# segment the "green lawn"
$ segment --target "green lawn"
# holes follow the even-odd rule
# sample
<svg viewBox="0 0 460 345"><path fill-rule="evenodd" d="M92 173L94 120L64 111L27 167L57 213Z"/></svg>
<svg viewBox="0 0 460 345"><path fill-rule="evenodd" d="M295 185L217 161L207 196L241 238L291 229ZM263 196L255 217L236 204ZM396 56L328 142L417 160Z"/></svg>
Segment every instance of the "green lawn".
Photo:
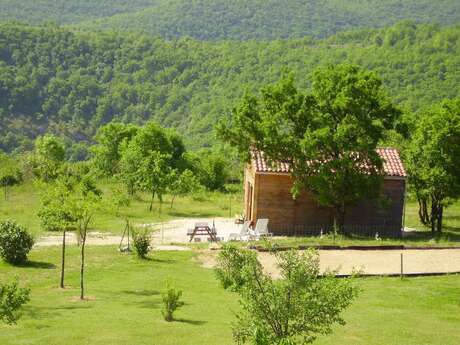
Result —
<svg viewBox="0 0 460 345"><path fill-rule="evenodd" d="M69 247L68 258L67 284L71 287L63 292L57 288L59 275L59 248L34 249L30 255L31 263L26 267L16 268L0 262L0 282L19 277L21 282L32 288L31 301L24 310L23 317L16 326L0 325L0 345L25 344L75 345L84 344L204 344L232 344L231 323L239 307L236 295L225 291L217 284L212 270L201 268L195 259L197 252L164 252L154 253L150 261L139 261L135 257L119 254L114 247L87 247L87 293L93 300L83 302L75 301L74 297L78 295L78 247ZM460 276L445 276L406 279L390 278L364 278L356 281L363 291L345 315L347 326L336 328L333 334L320 339L314 344L369 345L394 344L415 345L430 344L449 345L460 344ZM185 306L177 314L178 322L164 323L160 314L161 294L168 276L184 291Z"/></svg>
<svg viewBox="0 0 460 345"><path fill-rule="evenodd" d="M118 210L110 203L113 193L113 184L101 183L101 187L104 192L102 208L96 215L92 230L120 234L124 229L126 215L136 224L153 223L186 217L195 218L226 217L233 217L242 211L242 194L236 194L213 192L207 192L193 197L176 198L172 208L170 207L171 197L165 195L161 216L159 212L159 202L155 200L154 209L151 213L149 209L150 196L146 193L139 193L128 207L123 207ZM27 183L10 189L8 201L0 197L0 220L8 218L13 219L28 227L35 236L44 233L40 227L40 220L37 215L40 208L40 194L44 192L31 183Z"/></svg>

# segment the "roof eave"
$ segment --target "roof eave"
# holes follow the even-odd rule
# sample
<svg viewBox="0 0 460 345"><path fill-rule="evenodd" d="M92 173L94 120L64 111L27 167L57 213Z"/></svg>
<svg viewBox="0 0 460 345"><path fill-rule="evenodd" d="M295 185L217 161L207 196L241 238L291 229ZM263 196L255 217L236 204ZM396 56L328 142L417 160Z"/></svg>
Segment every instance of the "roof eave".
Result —
<svg viewBox="0 0 460 345"><path fill-rule="evenodd" d="M288 172L280 172L262 171L257 171L255 168L255 174L262 175L273 175L288 176L291 174ZM386 175L385 174L384 179L389 180L406 180L407 178L407 176L398 176Z"/></svg>

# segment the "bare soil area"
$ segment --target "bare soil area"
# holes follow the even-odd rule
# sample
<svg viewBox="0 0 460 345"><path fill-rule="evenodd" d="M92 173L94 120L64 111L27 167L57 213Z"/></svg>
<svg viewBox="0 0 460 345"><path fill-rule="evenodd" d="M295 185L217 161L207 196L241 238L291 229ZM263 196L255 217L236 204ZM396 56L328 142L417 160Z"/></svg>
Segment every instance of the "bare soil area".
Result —
<svg viewBox="0 0 460 345"><path fill-rule="evenodd" d="M403 255L403 274L451 273L456 273L460 272L460 249L444 249L442 250L377 250L373 251L345 250L320 250L320 267L322 272L331 271L337 271L338 274L343 275L351 274L357 270L366 275L390 275L399 274L401 270L401 252ZM258 253L258 257L266 272L275 278L279 278L280 274L277 265L277 260L273 254L265 253ZM200 255L198 259L202 267L211 268L215 266L218 252L214 251L203 251Z"/></svg>
<svg viewBox="0 0 460 345"><path fill-rule="evenodd" d="M403 272L407 274L446 273L460 272L460 249L441 249L431 250L422 250L319 250L321 271L335 270L340 274L346 275L358 270L364 274L391 275L400 273L401 267L401 252L403 256ZM190 250L190 248L179 244L188 242L187 230L192 228L196 222L207 221L210 226L214 225L217 230L217 235L222 241L226 241L231 233L240 233L240 225L235 225L232 219L222 218L214 219L180 219L160 224L145 224L139 225L153 230L152 246L157 250ZM121 236L107 233L91 232L87 238L87 245L120 245ZM275 277L279 276L276 260L274 256L268 253L259 253L259 259L268 273ZM203 267L214 268L217 251L203 250L198 258ZM36 247L60 245L62 240L60 234L41 237L36 243ZM67 243L71 245L77 244L78 239L75 233L67 233ZM200 242L207 242L207 237L200 237Z"/></svg>
<svg viewBox="0 0 460 345"><path fill-rule="evenodd" d="M224 218L208 219L191 218L187 219L179 219L163 223L141 224L137 226L143 228L148 228L152 230L152 245L164 247L162 246L174 243L189 243L188 230L193 228L196 222L207 222L211 228L213 225L217 231L217 235L221 241L226 241L231 233L239 233L241 225L235 224L233 219ZM87 238L87 245L118 245L122 238L122 234L116 234L96 232L89 232ZM59 234L40 237L35 244L38 247L60 245L63 237ZM78 238L74 232L68 232L66 239L67 244L73 245L78 243ZM208 242L207 236L196 236L193 242Z"/></svg>

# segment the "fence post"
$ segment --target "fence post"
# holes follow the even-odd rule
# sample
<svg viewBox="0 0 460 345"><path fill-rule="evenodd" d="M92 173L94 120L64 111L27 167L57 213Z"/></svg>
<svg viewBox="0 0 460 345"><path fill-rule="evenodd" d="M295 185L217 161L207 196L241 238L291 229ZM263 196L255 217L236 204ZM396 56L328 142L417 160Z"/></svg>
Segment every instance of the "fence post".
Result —
<svg viewBox="0 0 460 345"><path fill-rule="evenodd" d="M400 256L400 276L402 280L403 278L404 273L403 262L403 254L401 251Z"/></svg>

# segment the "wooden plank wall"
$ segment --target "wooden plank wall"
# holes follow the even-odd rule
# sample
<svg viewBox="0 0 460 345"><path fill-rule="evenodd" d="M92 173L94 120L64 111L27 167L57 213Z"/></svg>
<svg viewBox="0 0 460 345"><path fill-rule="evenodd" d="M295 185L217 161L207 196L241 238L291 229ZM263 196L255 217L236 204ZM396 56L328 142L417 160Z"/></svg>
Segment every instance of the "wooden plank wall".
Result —
<svg viewBox="0 0 460 345"><path fill-rule="evenodd" d="M257 174L249 169L246 174L254 181L254 188L255 192L253 204L254 208L253 216L254 220L268 217L271 231L278 235L287 234L306 233L316 234L322 231L326 232L332 228L333 220L331 209L319 205L307 191L303 192L295 201L291 195L292 180L289 175L279 174ZM388 200L387 205L373 201L366 201L351 209L347 210L346 223L348 232L360 233L369 236L378 231L381 236L399 237L401 233L404 203L405 181L401 179L397 180L385 179L383 191Z"/></svg>

